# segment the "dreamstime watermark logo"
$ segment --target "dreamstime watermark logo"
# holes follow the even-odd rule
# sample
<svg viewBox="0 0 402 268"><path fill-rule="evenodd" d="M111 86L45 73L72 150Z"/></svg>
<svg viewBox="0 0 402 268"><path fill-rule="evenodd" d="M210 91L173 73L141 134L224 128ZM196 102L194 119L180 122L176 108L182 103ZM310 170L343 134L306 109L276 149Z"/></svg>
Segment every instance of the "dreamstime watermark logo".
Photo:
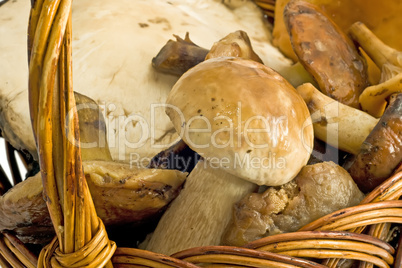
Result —
<svg viewBox="0 0 402 268"><path fill-rule="evenodd" d="M140 167L146 166L152 158L142 156L137 150L148 148L158 152L175 144L179 140L164 139L169 119L165 114L165 110L174 118L176 126L180 124L179 139L184 139L189 146L195 151L216 150L226 150L231 152L232 157L225 157L206 159L212 166L226 167L230 165L234 166L259 167L268 168L273 166L279 168L286 166L285 158L279 158L275 153L277 147L285 143L294 142L295 134L306 151L312 152L310 137L304 137L306 128L312 127L311 124L329 117L321 114L312 114L312 120L308 118L298 126L294 126L286 115L276 116L269 116L255 115L246 117L242 112L242 105L240 101L230 110L235 111L230 114L217 114L210 118L200 110L191 117L185 115L178 107L165 103L150 104L149 111L129 114L113 103L89 104L81 104L77 105L78 114L92 112L98 117L95 124L86 124L86 127L96 128L89 140L81 140L81 148L86 149L109 146L111 150L117 151L118 160L129 162ZM338 141L338 125L336 121L332 122L326 121L332 140ZM186 159L177 159L182 165L187 166ZM254 150L259 151L265 150L266 154L253 154ZM332 112L337 109L328 106L328 111ZM237 152L247 147L247 153ZM330 117L336 117L338 115L332 113ZM161 129L161 124L164 124L165 130ZM69 112L67 119L72 116ZM86 130L81 128L81 132ZM76 141L71 141L76 145Z"/></svg>

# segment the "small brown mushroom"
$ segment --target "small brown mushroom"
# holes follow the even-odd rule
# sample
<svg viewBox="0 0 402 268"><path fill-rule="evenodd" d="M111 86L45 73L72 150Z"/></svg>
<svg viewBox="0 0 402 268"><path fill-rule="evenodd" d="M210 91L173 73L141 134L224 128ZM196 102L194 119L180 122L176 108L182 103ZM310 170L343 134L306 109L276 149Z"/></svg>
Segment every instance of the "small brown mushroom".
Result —
<svg viewBox="0 0 402 268"><path fill-rule="evenodd" d="M207 49L200 47L191 41L189 37L189 33L187 33L184 39L180 38L179 36L175 35L176 41L170 40L166 43L158 53L152 60L152 66L158 71L178 76L180 76L189 69L194 66L203 61L204 61L205 57L209 51Z"/></svg>
<svg viewBox="0 0 402 268"><path fill-rule="evenodd" d="M402 93L399 93L387 108L377 124L368 136L362 145L360 153L359 153L351 166L348 170L355 181L362 191L366 192L370 191L387 179L402 161Z"/></svg>
<svg viewBox="0 0 402 268"><path fill-rule="evenodd" d="M285 8L284 15L285 23L289 33L293 48L301 64L310 72L317 82L321 91L327 95L340 102L355 108L359 108L359 95L368 84L367 65L364 58L360 55L352 42L333 21L322 12L317 6L302 0L291 0Z"/></svg>

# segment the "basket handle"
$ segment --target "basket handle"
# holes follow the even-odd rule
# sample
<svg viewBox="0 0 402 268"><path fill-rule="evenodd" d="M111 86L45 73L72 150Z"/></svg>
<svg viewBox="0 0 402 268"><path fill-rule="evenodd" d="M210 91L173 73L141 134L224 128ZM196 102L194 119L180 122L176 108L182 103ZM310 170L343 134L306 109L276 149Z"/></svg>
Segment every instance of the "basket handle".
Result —
<svg viewBox="0 0 402 268"><path fill-rule="evenodd" d="M97 216L89 190L84 176L81 158L78 119L72 84L72 25L71 21L72 0L37 0L32 3L28 32L29 78L29 98L31 121L37 148L42 175L43 187L43 192L56 234L56 238L47 246L43 249L39 257L38 267L100 267L104 266L113 267L110 260L116 248L115 243L109 240L102 222Z"/></svg>

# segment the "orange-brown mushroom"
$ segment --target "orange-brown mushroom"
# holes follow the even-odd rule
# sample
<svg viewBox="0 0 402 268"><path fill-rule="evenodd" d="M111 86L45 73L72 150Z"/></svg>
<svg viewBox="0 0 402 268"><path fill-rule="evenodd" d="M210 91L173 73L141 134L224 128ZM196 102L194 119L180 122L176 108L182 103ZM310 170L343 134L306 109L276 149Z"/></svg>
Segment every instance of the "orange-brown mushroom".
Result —
<svg viewBox="0 0 402 268"><path fill-rule="evenodd" d="M342 103L355 108L359 108L359 95L368 84L367 66L364 58L361 56L352 42L332 20L328 17L316 6L308 2L300 0L293 0L285 7L284 16L285 22L289 33L293 48L301 64L310 72L317 82L321 91L327 95Z"/></svg>

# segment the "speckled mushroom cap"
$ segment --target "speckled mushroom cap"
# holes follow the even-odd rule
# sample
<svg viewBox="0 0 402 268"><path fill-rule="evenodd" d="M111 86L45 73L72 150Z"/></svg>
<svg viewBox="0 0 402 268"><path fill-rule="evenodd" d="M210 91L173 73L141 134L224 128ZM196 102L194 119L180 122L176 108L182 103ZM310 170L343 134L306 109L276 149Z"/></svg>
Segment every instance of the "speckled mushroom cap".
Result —
<svg viewBox="0 0 402 268"><path fill-rule="evenodd" d="M302 167L307 163L313 147L313 129L308 109L302 98L290 84L280 75L268 67L253 61L236 58L214 58L206 61L191 69L182 76L174 86L168 97L166 111L176 130L187 144L206 159L205 163L223 169L232 174L251 181L257 184L273 186L284 184L294 178Z"/></svg>

